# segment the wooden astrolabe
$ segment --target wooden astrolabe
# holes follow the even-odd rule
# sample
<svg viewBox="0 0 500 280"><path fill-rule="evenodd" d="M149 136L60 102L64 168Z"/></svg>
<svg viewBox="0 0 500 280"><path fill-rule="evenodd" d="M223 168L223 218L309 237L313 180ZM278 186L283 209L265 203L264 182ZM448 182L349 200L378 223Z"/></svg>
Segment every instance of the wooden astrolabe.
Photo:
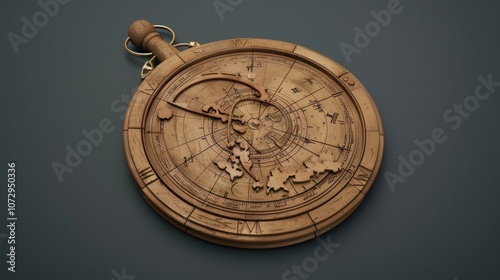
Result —
<svg viewBox="0 0 500 280"><path fill-rule="evenodd" d="M353 212L372 185L380 166L383 149L383 130L379 114L369 94L357 78L337 63L318 53L296 44L268 39L244 38L225 40L204 44L191 43L182 52L174 45L173 31L166 26L155 26L141 19L130 26L125 46L132 54L142 54L128 49L129 40L138 47L151 52L160 63L155 67L150 59L143 72L144 79L131 100L125 120L123 136L127 160L134 178L143 196L155 210L171 223L187 233L218 244L244 248L269 248L290 245L313 238L333 228ZM173 38L170 43L163 40L155 27L170 30Z"/></svg>

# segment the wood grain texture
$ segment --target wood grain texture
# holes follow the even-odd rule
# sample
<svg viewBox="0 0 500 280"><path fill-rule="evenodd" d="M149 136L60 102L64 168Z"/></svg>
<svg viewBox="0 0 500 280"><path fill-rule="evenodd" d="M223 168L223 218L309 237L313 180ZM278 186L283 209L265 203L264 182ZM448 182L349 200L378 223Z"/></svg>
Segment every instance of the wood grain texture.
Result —
<svg viewBox="0 0 500 280"><path fill-rule="evenodd" d="M379 114L368 92L358 80L341 65L309 49L289 43L265 39L242 38L213 42L176 53L162 43L144 44L146 38L156 38L146 23L140 28L136 25L130 35L134 43L141 43L156 54L167 54L164 61L147 76L132 99L124 126L124 141L128 164L145 198L162 216L181 229L200 238L223 245L246 248L267 248L285 246L313 238L337 225L354 211L372 185L380 166L383 150L383 130Z"/></svg>

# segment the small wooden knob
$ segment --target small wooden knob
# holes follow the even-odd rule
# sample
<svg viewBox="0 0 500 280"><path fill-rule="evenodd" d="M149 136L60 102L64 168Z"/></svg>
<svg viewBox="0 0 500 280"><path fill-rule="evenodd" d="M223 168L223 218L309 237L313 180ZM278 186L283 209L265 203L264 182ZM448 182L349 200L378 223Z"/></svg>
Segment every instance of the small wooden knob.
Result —
<svg viewBox="0 0 500 280"><path fill-rule="evenodd" d="M133 44L137 46L142 47L144 48L143 43L146 36L152 33L156 33L154 26L149 21L145 20L137 20L131 24L128 30L128 35L130 38Z"/></svg>
<svg viewBox="0 0 500 280"><path fill-rule="evenodd" d="M174 55L179 52L177 49L162 39L160 34L156 32L155 28L153 24L146 20L137 20L131 24L128 30L128 34L133 44L153 53L160 62Z"/></svg>

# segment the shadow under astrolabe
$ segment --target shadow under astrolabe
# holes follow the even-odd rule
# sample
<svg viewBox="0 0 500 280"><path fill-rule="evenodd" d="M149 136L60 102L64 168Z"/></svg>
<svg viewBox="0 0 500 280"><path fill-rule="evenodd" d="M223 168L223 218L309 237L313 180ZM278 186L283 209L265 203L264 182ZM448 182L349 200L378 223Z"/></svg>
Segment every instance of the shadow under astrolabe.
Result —
<svg viewBox="0 0 500 280"><path fill-rule="evenodd" d="M175 36L172 29L140 20L130 26L125 48L134 55L151 56L142 72L144 80L131 100L124 126L124 142L128 164L143 195L153 208L174 225L190 234L215 243L242 248L267 248L285 246L313 238L331 229L353 212L372 185L381 163L383 147L383 134L381 121L377 110L367 91L353 75L337 63L311 50L295 44L267 39L245 38L225 40L200 45L196 42L174 44ZM171 33L171 43L162 40L158 29L164 29ZM130 42L151 53L133 52L129 47Z"/></svg>

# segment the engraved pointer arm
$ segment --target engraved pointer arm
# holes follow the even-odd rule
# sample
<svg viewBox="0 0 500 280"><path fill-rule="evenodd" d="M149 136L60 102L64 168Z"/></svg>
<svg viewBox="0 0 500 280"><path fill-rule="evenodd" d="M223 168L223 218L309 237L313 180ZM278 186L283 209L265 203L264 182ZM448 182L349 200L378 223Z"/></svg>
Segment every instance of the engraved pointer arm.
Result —
<svg viewBox="0 0 500 280"><path fill-rule="evenodd" d="M220 119L222 123L226 123L229 119L229 115L218 113L220 112L209 113L201 111L194 110L182 104L167 101L168 104L183 110L196 114L204 116L213 118ZM236 115L232 115L231 118L232 120L241 121L241 116Z"/></svg>

